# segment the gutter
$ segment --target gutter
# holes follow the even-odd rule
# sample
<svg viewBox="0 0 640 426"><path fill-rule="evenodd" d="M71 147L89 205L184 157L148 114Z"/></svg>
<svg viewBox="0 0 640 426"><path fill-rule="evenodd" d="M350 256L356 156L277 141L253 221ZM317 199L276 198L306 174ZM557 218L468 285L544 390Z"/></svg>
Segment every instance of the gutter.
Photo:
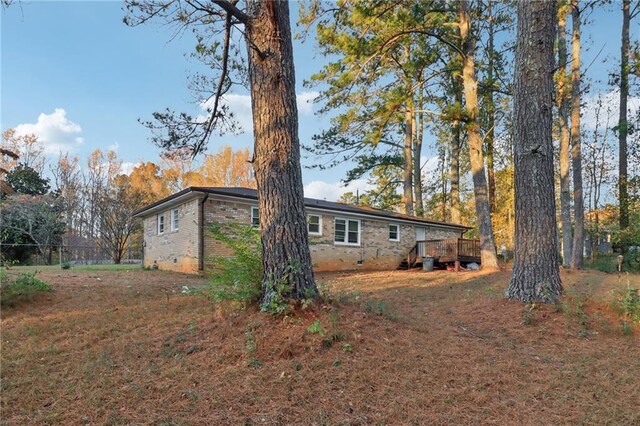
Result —
<svg viewBox="0 0 640 426"><path fill-rule="evenodd" d="M362 210L355 211L347 206L344 209L339 206L319 206L311 201L321 201L305 198L305 206L306 210L311 210L330 213L336 215L336 213L352 216L410 224L416 226L443 228L448 229L452 229L463 233L473 228L464 225L452 224L435 221L415 219L408 217L395 216L392 212L381 211L380 213ZM165 208L168 203L174 203L183 202L192 197L198 193L207 195L212 194L218 199L239 200L246 202L257 201L257 196L253 195L233 195L213 190L207 187L190 187L143 208L134 213L134 217L145 217Z"/></svg>
<svg viewBox="0 0 640 426"><path fill-rule="evenodd" d="M473 228L468 226L425 220L406 218L383 214L376 214L376 212L360 211L354 211L348 208L344 209L337 207L318 206L312 203L305 202L305 209L309 212L313 212L328 213L339 217L342 215L358 217L372 220L387 221L398 223L410 224L415 226L443 228L453 230L464 233ZM212 194L215 198L230 201L240 201L252 205L257 201L257 197L223 194L216 192L207 190L207 188L198 188L197 190L208 194Z"/></svg>
<svg viewBox="0 0 640 426"><path fill-rule="evenodd" d="M198 228L199 244L199 248L198 259L199 263L198 270L203 272L204 268L204 229L205 225L204 220L205 219L204 214L204 208L209 196L209 193L205 193L205 195L202 199L200 204L199 219L200 225Z"/></svg>

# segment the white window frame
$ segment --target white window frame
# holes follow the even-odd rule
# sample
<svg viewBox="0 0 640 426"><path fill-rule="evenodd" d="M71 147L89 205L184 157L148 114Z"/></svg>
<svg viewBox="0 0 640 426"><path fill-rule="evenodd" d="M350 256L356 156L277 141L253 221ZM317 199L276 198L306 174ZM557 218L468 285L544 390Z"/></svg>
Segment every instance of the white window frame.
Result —
<svg viewBox="0 0 640 426"><path fill-rule="evenodd" d="M323 225L322 220L322 215L316 214L308 214L307 217L307 227L308 233L309 235L318 236L322 236ZM309 224L309 219L311 216L318 217L318 232L314 232L310 231L309 227L310 223Z"/></svg>
<svg viewBox="0 0 640 426"><path fill-rule="evenodd" d="M165 215L166 214L162 213L157 215L157 234L160 235L164 234L166 225L165 222Z"/></svg>
<svg viewBox="0 0 640 426"><path fill-rule="evenodd" d="M259 208L255 206L252 206L251 209L251 225L254 226L259 227ZM254 219L256 219L257 218L258 223L254 223Z"/></svg>
<svg viewBox="0 0 640 426"><path fill-rule="evenodd" d="M179 208L175 208L171 210L171 230L176 232L179 228Z"/></svg>
<svg viewBox="0 0 640 426"><path fill-rule="evenodd" d="M352 219L340 217L336 217L334 220L334 245L361 246L361 239L362 227L361 220L357 219ZM349 222L355 222L358 224L357 243L353 243L349 242ZM345 237L344 241L336 241L336 225L339 220L345 222Z"/></svg>
<svg viewBox="0 0 640 426"><path fill-rule="evenodd" d="M391 223L389 225L389 241L398 242L400 241L400 226L399 224ZM396 237L395 239L391 238L391 228L394 227L396 228Z"/></svg>

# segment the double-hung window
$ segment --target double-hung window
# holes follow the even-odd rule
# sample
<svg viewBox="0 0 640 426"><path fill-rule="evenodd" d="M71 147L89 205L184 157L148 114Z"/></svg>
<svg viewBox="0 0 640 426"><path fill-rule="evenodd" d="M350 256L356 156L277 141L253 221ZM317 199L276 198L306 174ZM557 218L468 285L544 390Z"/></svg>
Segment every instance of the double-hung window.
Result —
<svg viewBox="0 0 640 426"><path fill-rule="evenodd" d="M251 210L251 224L255 226L259 226L259 211L258 207L252 207Z"/></svg>
<svg viewBox="0 0 640 426"><path fill-rule="evenodd" d="M158 226L157 230L158 234L163 234L165 230L165 218L164 214L159 214L157 217L157 222Z"/></svg>
<svg viewBox="0 0 640 426"><path fill-rule="evenodd" d="M172 210L171 215L171 227L172 231L174 231L178 230L179 226L179 209L177 208Z"/></svg>
<svg viewBox="0 0 640 426"><path fill-rule="evenodd" d="M337 218L336 217L334 225L334 241L336 244L351 245L360 245L361 224L360 220Z"/></svg>
<svg viewBox="0 0 640 426"><path fill-rule="evenodd" d="M321 216L319 215L309 214L307 218L308 230L309 235L313 235L320 236L322 235L322 223Z"/></svg>
<svg viewBox="0 0 640 426"><path fill-rule="evenodd" d="M400 229L398 224L389 224L389 240L392 241L400 241Z"/></svg>

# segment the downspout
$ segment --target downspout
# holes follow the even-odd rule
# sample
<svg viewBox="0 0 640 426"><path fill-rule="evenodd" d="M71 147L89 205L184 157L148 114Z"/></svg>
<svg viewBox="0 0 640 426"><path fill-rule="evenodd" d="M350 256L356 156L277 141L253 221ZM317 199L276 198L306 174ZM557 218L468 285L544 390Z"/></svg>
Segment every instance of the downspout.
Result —
<svg viewBox="0 0 640 426"><path fill-rule="evenodd" d="M204 268L204 230L205 226L204 219L205 219L204 212L204 208L209 195L210 194L206 193L200 204L199 218L200 226L198 227L199 231L198 230L199 236L199 256L198 254L199 261L199 265L198 270L203 272Z"/></svg>

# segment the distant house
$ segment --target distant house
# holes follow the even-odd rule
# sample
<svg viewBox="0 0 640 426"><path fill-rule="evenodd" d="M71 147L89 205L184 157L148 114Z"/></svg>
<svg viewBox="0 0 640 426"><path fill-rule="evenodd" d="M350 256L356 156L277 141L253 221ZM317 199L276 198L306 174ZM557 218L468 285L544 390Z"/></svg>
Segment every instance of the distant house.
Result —
<svg viewBox="0 0 640 426"><path fill-rule="evenodd" d="M469 228L461 225L433 221L417 217L376 209L314 199L305 198L312 259L315 271L333 271L359 269L374 270L396 269L412 250L416 252L416 241L452 238L460 238ZM144 265L149 266L155 262L162 269L194 273L205 270L209 258L228 254L226 248L212 238L207 231L209 224L230 222L259 226L259 214L256 189L217 187L190 187L152 204L136 212L135 216L144 219Z"/></svg>

